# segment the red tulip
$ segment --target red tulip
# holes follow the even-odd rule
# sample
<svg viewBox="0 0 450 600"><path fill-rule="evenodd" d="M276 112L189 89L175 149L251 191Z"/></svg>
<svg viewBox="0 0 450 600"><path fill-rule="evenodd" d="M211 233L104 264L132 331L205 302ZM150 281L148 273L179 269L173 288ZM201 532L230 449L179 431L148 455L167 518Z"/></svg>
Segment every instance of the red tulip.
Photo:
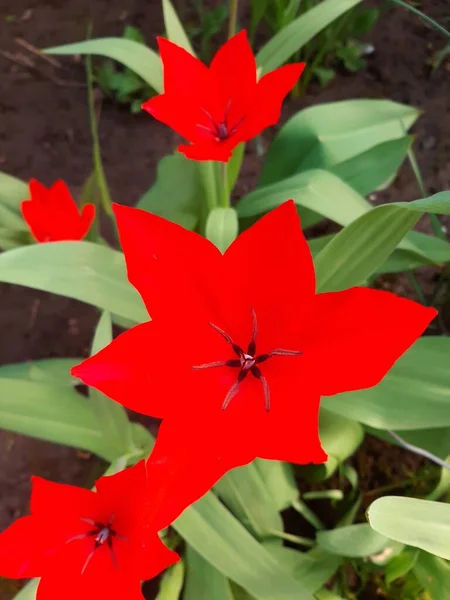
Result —
<svg viewBox="0 0 450 600"><path fill-rule="evenodd" d="M245 31L241 31L224 44L216 54L209 67L182 48L163 38L158 38L164 73L164 93L148 100L142 108L172 128L183 137L190 141L190 145L180 145L178 149L192 160L211 160L227 162L238 143L248 141L279 120L283 100L296 83L305 67L305 63L289 64L265 75L258 81L256 63Z"/></svg>
<svg viewBox="0 0 450 600"><path fill-rule="evenodd" d="M211 242L166 220L137 209L115 206L115 211L131 284L139 290L153 320L126 331L100 352L73 369L72 374L132 410L163 419L155 450L189 464L197 479L193 486L218 479L226 470L244 464L257 457L282 460L300 464L325 462L326 458L318 437L318 418L320 395L332 395L374 386L429 325L437 311L387 292L357 287L344 291L316 294L313 260L301 230L295 205L291 200L262 218L234 241L223 256Z"/></svg>
<svg viewBox="0 0 450 600"><path fill-rule="evenodd" d="M21 206L22 215L35 239L40 242L75 240L81 240L87 235L95 216L95 207L92 203L84 205L81 212L71 195L67 185L61 180L56 181L51 187L47 188L35 179L30 179L29 186L31 199L22 201Z"/></svg>
<svg viewBox="0 0 450 600"><path fill-rule="evenodd" d="M96 492L73 486L54 483L34 476L31 500L31 515L19 519L0 535L0 575L9 578L41 577L37 592L37 600L55 600L62 597L66 600L96 600L100 598L142 600L141 581L152 578L179 560L178 555L166 547L159 538L155 516L151 509L152 491L148 489L145 463L142 461L133 467L112 476L100 478L96 483ZM160 510L165 511L161 503Z"/></svg>

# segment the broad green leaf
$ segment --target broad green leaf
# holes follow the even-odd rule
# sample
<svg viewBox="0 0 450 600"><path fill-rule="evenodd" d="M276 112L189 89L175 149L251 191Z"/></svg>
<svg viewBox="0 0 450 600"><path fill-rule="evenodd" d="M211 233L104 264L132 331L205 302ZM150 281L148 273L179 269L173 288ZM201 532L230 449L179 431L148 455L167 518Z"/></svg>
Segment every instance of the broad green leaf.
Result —
<svg viewBox="0 0 450 600"><path fill-rule="evenodd" d="M347 183L363 196L365 196L392 180L405 158L413 140L413 136L405 136L399 138L383 142L369 149L330 168L330 171L339 177Z"/></svg>
<svg viewBox="0 0 450 600"><path fill-rule="evenodd" d="M379 385L370 389L346 393L322 399L322 407L330 411L378 429L406 430L450 427L450 370L448 366L448 358L450 354L450 337L428 336L420 339L401 357ZM450 447L444 455L450 454Z"/></svg>
<svg viewBox="0 0 450 600"><path fill-rule="evenodd" d="M450 600L450 565L440 558L424 552L420 552L413 568L413 572L421 584L428 593L431 600Z"/></svg>
<svg viewBox="0 0 450 600"><path fill-rule="evenodd" d="M272 531L283 531L283 521L278 511L275 501L263 479L260 472L254 463L249 465L231 470L216 484L215 489L226 505L250 531L254 535L258 538L262 538Z"/></svg>
<svg viewBox="0 0 450 600"><path fill-rule="evenodd" d="M166 156L158 163L156 181L150 189L139 200L137 207L172 221L190 230L196 229L199 221L200 209L199 202L202 198L203 193L196 161L189 160L177 151L173 155Z"/></svg>
<svg viewBox="0 0 450 600"><path fill-rule="evenodd" d="M90 401L97 419L98 427L102 433L105 445L109 447L120 455L125 455L133 450L131 425L126 410L119 403L115 402L94 388L90 388L89 393ZM105 310L98 323L94 337L92 348L92 354L96 354L112 341L112 324L110 314Z"/></svg>
<svg viewBox="0 0 450 600"><path fill-rule="evenodd" d="M191 54L195 56L193 48L180 20L172 3L171 0L162 0L162 4L165 28L169 40L188 51Z"/></svg>
<svg viewBox="0 0 450 600"><path fill-rule="evenodd" d="M111 461L119 455L105 445L93 410L88 400L72 389L59 385L54 385L36 381L0 378L0 428L61 444L68 445L89 451Z"/></svg>
<svg viewBox="0 0 450 600"><path fill-rule="evenodd" d="M421 549L445 559L450 559L450 504L405 497L387 496L375 500L368 509L367 517L371 527L380 534L388 536L392 539Z"/></svg>
<svg viewBox="0 0 450 600"><path fill-rule="evenodd" d="M406 575L414 566L418 556L418 551L408 548L406 548L403 552L393 557L385 566L385 577L387 585L389 585L397 579Z"/></svg>
<svg viewBox="0 0 450 600"><path fill-rule="evenodd" d="M348 457L352 455L362 442L364 435L364 430L358 422L349 418L344 418L327 410L322 407L320 411L319 418L320 438L323 446L328 455L328 461L322 465L308 466L302 467L302 471L306 474L308 478L316 481L326 479L332 475L336 470Z"/></svg>
<svg viewBox="0 0 450 600"><path fill-rule="evenodd" d="M155 600L178 600L180 597L184 582L184 563L181 561L176 563L168 569L164 571L160 581L159 591Z"/></svg>
<svg viewBox="0 0 450 600"><path fill-rule="evenodd" d="M0 255L0 281L24 286L70 297L90 304L136 322L146 322L149 318L138 292L128 283L123 254L108 247L86 242L50 242L7 251Z"/></svg>
<svg viewBox="0 0 450 600"><path fill-rule="evenodd" d="M317 542L320 547L328 552L339 556L354 557L364 557L379 553L390 544L390 539L376 532L367 524L358 524L342 527L328 531L321 531L317 533Z"/></svg>
<svg viewBox="0 0 450 600"><path fill-rule="evenodd" d="M317 256L315 261L317 289L322 292L342 290L361 283L382 265L396 247L412 250L413 244L409 236L402 242L409 231L417 222L422 214L427 212L443 214L450 214L450 192L442 192L428 198L411 202L395 203L380 206L363 215L342 230ZM420 248L414 249L420 254Z"/></svg>
<svg viewBox="0 0 450 600"><path fill-rule="evenodd" d="M28 380L70 387L74 386L75 380L70 374L70 369L81 361L77 358L51 358L19 363L8 364L0 366L0 378Z"/></svg>
<svg viewBox="0 0 450 600"><path fill-rule="evenodd" d="M289 177L298 172L316 168L330 169L341 163L357 156L384 142L404 137L405 133L419 116L419 111L414 108L387 100L365 99L353 99L318 105L302 110L291 118L278 132L266 155L260 184L265 185Z"/></svg>
<svg viewBox="0 0 450 600"><path fill-rule="evenodd" d="M321 31L338 18L352 8L358 4L362 0L325 0L316 6L300 16L273 36L262 48L257 55L257 62L264 74L282 65Z"/></svg>
<svg viewBox="0 0 450 600"><path fill-rule="evenodd" d="M256 459L253 463L260 473L265 484L269 492L272 496L278 511L286 510L298 496L298 489L292 467L289 463L279 461Z"/></svg>
<svg viewBox="0 0 450 600"><path fill-rule="evenodd" d="M231 514L213 493L209 492L187 510L174 522L173 526L189 545L224 575L237 583L258 600L312 600L312 596L302 583L289 574L263 546L257 542L239 521L235 518Z"/></svg>
<svg viewBox="0 0 450 600"><path fill-rule="evenodd" d="M20 214L20 202L27 199L29 195L28 184L25 182L4 172L0 172L0 204L1 204L9 208L18 214Z"/></svg>
<svg viewBox="0 0 450 600"><path fill-rule="evenodd" d="M218 247L223 253L237 237L239 228L237 214L234 208L223 208L219 207L213 209L208 216L206 224L206 237Z"/></svg>
<svg viewBox="0 0 450 600"><path fill-rule="evenodd" d="M239 175L243 160L245 152L245 143L241 143L235 148L231 157L227 164L227 174L228 192L230 196L232 192Z"/></svg>
<svg viewBox="0 0 450 600"><path fill-rule="evenodd" d="M185 554L187 567L186 572L186 582L183 596L183 600L234 600L229 581L225 576L204 558L199 554L189 545L187 545Z"/></svg>
<svg viewBox="0 0 450 600"><path fill-rule="evenodd" d="M162 74L162 65L159 55L154 51L148 47L138 42L122 38L112 37L95 39L78 42L50 48L43 50L44 54L65 55L83 55L87 54L94 55L100 55L117 61L132 70L143 79L157 92L162 93L163 89Z"/></svg>
<svg viewBox="0 0 450 600"><path fill-rule="evenodd" d="M28 581L24 587L14 596L14 600L35 600L36 596L37 587L40 579L33 579Z"/></svg>

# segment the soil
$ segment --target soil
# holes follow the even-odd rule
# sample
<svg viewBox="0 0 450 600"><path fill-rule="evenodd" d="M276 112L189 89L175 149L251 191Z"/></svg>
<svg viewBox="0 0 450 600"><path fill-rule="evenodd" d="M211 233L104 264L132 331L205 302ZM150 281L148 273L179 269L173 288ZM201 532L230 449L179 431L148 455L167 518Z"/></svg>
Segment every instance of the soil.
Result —
<svg viewBox="0 0 450 600"><path fill-rule="evenodd" d="M35 177L48 185L58 178L66 179L76 197L91 169L91 149L83 66L74 58L58 58L59 68L49 65L17 44L16 39L21 38L39 48L85 39L89 19L94 22L94 37L121 35L125 23L140 27L151 46L155 45L155 35L164 31L159 0L79 0L70 3L59 0L0 0L0 108L3 119L0 124L0 169L25 180ZM417 155L429 193L450 188L450 106L448 102L450 63L445 63L437 73L430 73L429 62L434 52L443 46L445 40L411 13L395 6L379 23L367 38L376 48L366 68L357 74L342 73L324 90L313 84L306 97L288 101L283 112L283 120L302 107L340 99L361 97L388 98L416 106L425 112L415 127ZM97 317L93 308L75 301L15 286L0 285L0 325L2 333L0 364L57 356L83 356L87 354ZM100 138L107 177L115 201L133 205L153 181L158 160L176 147L177 139L171 130L144 114L132 116L126 108L104 102L101 115ZM2 431L0 437L0 530L27 510L30 475L34 473L58 481L90 486L97 472L95 459L73 450ZM412 172L405 166L391 188L381 196L384 201L410 200L420 196ZM240 196L253 187L257 179L259 159L249 144L237 191ZM448 16L448 0L427 0L421 6L430 16L443 23ZM364 473L369 473L378 454L370 444L364 446L355 460ZM397 474L368 475L367 488L389 485ZM17 587L0 588L0 600L8 600ZM396 450L399 462L412 460L401 450ZM17 55L20 64L24 56L33 62L27 67L17 63ZM382 444L385 453L391 447Z"/></svg>

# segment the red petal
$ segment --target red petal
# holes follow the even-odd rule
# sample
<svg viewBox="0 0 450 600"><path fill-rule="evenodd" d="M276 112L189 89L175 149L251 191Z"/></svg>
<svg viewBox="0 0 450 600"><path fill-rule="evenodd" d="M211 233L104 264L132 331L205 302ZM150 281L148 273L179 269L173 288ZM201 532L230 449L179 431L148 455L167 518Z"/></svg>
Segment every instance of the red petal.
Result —
<svg viewBox="0 0 450 600"><path fill-rule="evenodd" d="M259 352L268 352L276 348L300 350L298 332L308 318L314 298L315 280L312 258L301 228L295 205L292 200L283 204L256 222L252 227L241 234L224 255L229 281L228 313L230 317L229 334L233 337L233 326L237 332L247 331L249 341L252 328L251 309L256 312L258 326Z"/></svg>
<svg viewBox="0 0 450 600"><path fill-rule="evenodd" d="M188 145L181 145L178 147L178 151L184 154L188 159L199 161L211 161L228 162L232 155L232 150L239 144L241 140L237 139L233 144L213 141L209 143L199 143Z"/></svg>
<svg viewBox="0 0 450 600"><path fill-rule="evenodd" d="M45 204L48 197L48 189L36 179L31 179L29 182L29 186L30 198L36 203L41 204Z"/></svg>
<svg viewBox="0 0 450 600"><path fill-rule="evenodd" d="M27 224L34 238L39 242L43 242L50 241L48 231L47 224L40 205L36 203L32 200L21 201L20 207L23 218Z"/></svg>
<svg viewBox="0 0 450 600"><path fill-rule="evenodd" d="M208 68L198 59L181 47L162 37L157 37L161 58L163 63L164 85L164 92L184 97L197 96L203 88L208 74Z"/></svg>
<svg viewBox="0 0 450 600"><path fill-rule="evenodd" d="M204 138L204 134L198 124L204 120L204 116L200 109L199 104L173 93L166 93L150 99L142 105L142 109L146 111L158 120L164 123L173 129L181 136L190 141L202 141Z"/></svg>
<svg viewBox="0 0 450 600"><path fill-rule="evenodd" d="M401 355L417 340L437 314L435 308L427 308L413 301L399 297L391 293L365 288L353 288L343 291L316 295L315 308L308 325L302 334L302 348L307 369L315 380L322 395L331 395L371 387L378 384Z"/></svg>
<svg viewBox="0 0 450 600"><path fill-rule="evenodd" d="M85 204L82 208L81 212L80 223L80 229L79 233L80 235L79 240L83 239L88 233L94 220L96 211L94 204Z"/></svg>
<svg viewBox="0 0 450 600"><path fill-rule="evenodd" d="M129 280L140 293L153 319L161 315L171 315L172 319L182 318L188 314L191 320L193 312L203 311L208 300L209 288L214 286L214 275L221 257L219 250L210 242L198 234L189 231L176 224L142 210L115 205L114 206L122 247L126 258Z"/></svg>
<svg viewBox="0 0 450 600"><path fill-rule="evenodd" d="M251 115L243 123L243 134L246 140L253 138L266 128L279 122L283 100L295 85L302 73L305 67L305 63L297 63L283 66L263 76L257 85L255 103Z"/></svg>
<svg viewBox="0 0 450 600"><path fill-rule="evenodd" d="M231 101L230 107L238 117L244 115L253 99L256 88L256 62L248 40L246 31L242 30L225 43L217 52L211 63L210 70L213 85L217 86L225 107Z"/></svg>
<svg viewBox="0 0 450 600"><path fill-rule="evenodd" d="M0 571L1 577L17 579L35 577L40 575L42 571L42 560L44 553L42 546L42 539L39 534L39 530L36 529L35 522L32 517L23 517L14 522L13 524L0 534Z"/></svg>

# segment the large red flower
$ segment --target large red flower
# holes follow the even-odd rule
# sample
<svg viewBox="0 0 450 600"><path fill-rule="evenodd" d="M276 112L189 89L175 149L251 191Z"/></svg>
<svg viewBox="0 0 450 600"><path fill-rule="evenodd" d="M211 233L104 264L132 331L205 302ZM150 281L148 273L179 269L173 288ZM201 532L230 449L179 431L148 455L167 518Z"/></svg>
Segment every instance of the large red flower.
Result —
<svg viewBox="0 0 450 600"><path fill-rule="evenodd" d="M190 141L192 145L180 145L178 149L191 159L204 160L228 161L234 148L240 143L253 138L266 128L279 120L282 103L285 97L295 84L303 71L305 63L287 65L266 74L257 82L257 66L244 29L223 45L216 54L209 67L182 48L163 38L158 38L164 73L164 93L145 102L143 108L159 120L167 124L183 137Z"/></svg>
<svg viewBox="0 0 450 600"><path fill-rule="evenodd" d="M87 235L95 216L95 207L92 203L84 205L81 212L71 195L67 185L61 180L56 181L51 187L47 188L35 179L30 179L29 186L31 199L22 201L21 206L22 215L34 238L39 242L81 240Z"/></svg>
<svg viewBox="0 0 450 600"><path fill-rule="evenodd" d="M139 290L153 320L135 327L116 338L110 345L72 370L75 376L131 409L163 419L155 450L192 464L193 478L216 480L228 469L248 462L257 457L301 463L322 463L326 458L318 437L319 397L374 386L427 327L437 311L387 292L356 287L342 292L316 294L314 268L308 246L301 230L295 205L291 200L268 214L236 239L223 256L211 242L166 220L137 209L115 206L115 211L131 283Z"/></svg>
<svg viewBox="0 0 450 600"><path fill-rule="evenodd" d="M140 581L152 578L180 559L178 555L163 544L158 535L159 520L165 509L160 501L156 514L152 502L152 470L150 466L147 477L145 463L142 461L133 467L112 476L100 478L96 483L96 492L73 486L54 483L34 476L31 500L31 515L19 519L0 535L0 575L9 578L41 577L37 592L37 600L54 600L63 596L65 600L96 600L100 598L142 600Z"/></svg>

